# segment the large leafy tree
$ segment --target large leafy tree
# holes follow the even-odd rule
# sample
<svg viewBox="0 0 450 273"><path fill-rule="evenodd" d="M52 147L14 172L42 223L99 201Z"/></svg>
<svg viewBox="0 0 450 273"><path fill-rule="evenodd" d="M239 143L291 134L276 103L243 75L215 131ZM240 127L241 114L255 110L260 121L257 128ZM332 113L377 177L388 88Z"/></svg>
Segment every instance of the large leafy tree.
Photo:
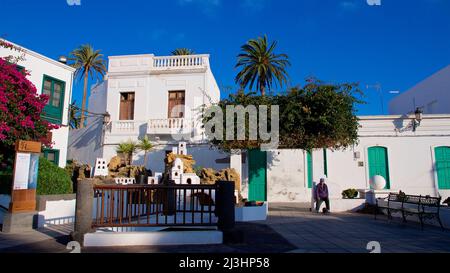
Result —
<svg viewBox="0 0 450 273"><path fill-rule="evenodd" d="M234 149L247 149L260 148L260 144L267 143L259 138L255 140L249 140L249 129L257 129L259 134L258 123L251 123L247 117L244 126L246 140L226 140L226 114L228 105L236 106L241 105L245 107L251 105L257 106L262 105L268 106L268 129L271 130L271 107L277 105L279 109L279 149L302 149L309 150L319 148L330 148L335 149L346 148L356 143L358 139L358 119L356 115L356 104L363 103L360 98L362 94L356 83L328 84L315 79L309 79L305 86L293 88L282 94L262 96L258 96L253 93L244 94L242 91L223 100L211 107L219 106L223 114L223 139L216 139L207 133L210 143L220 149L227 151ZM207 116L202 120L205 125L215 116ZM234 124L234 132L238 132L238 125Z"/></svg>
<svg viewBox="0 0 450 273"><path fill-rule="evenodd" d="M192 55L196 53L191 49L187 48L178 48L174 50L170 53L175 56L186 55Z"/></svg>
<svg viewBox="0 0 450 273"><path fill-rule="evenodd" d="M288 80L288 75L286 69L290 64L287 54L276 54L275 51L277 45L276 41L269 43L266 36L250 40L240 48L242 52L237 56L237 61L236 68L240 68L240 70L235 78L235 82L239 84L243 88L249 87L251 90L255 84L257 89L263 97L266 93L266 89L270 89L275 85L283 86Z"/></svg>
<svg viewBox="0 0 450 273"><path fill-rule="evenodd" d="M85 44L76 49L71 52L69 59L72 63L71 64L72 67L76 68L76 76L84 79L84 84L82 102L81 109L80 124L80 128L83 128L85 119L86 105L88 82L89 77L93 78L96 76L101 79L101 77L105 75L107 69L103 58L103 54L100 53L100 50L95 50L90 44Z"/></svg>
<svg viewBox="0 0 450 273"><path fill-rule="evenodd" d="M25 70L19 71L16 65L0 57L0 156L0 164L11 164L14 153L14 145L17 140L25 140L40 141L46 146L52 146L47 136L52 129L56 129L59 127L48 122L40 116L49 98L48 96L43 94L38 95L36 87L25 77L30 74Z"/></svg>

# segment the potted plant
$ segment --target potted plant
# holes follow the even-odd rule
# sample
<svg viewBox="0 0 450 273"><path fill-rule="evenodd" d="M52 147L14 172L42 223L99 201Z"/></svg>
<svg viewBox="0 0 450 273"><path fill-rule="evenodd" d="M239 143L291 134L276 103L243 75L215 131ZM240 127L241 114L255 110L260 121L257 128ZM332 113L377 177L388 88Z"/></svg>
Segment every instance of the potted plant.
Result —
<svg viewBox="0 0 450 273"><path fill-rule="evenodd" d="M355 189L347 189L342 192L342 197L345 199L353 199L357 197L358 195L358 191Z"/></svg>
<svg viewBox="0 0 450 273"><path fill-rule="evenodd" d="M147 172L145 168L145 166L141 166L137 169L135 177L136 181L136 184L147 184L148 178Z"/></svg>
<svg viewBox="0 0 450 273"><path fill-rule="evenodd" d="M125 160L127 165L131 165L133 155L137 148L137 146L136 142L129 140L130 141L120 143L117 148L116 151L117 152L119 156L124 157Z"/></svg>
<svg viewBox="0 0 450 273"><path fill-rule="evenodd" d="M148 152L152 150L153 149L153 145L150 141L147 135L139 140L139 142L137 145L137 149L138 149L144 152L144 167L147 168L147 158Z"/></svg>

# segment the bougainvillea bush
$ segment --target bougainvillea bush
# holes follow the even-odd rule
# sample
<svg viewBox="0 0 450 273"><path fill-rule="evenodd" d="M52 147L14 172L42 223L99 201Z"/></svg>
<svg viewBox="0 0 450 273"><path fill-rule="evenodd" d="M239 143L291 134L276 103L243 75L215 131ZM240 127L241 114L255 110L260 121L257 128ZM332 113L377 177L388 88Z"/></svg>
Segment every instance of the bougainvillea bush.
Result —
<svg viewBox="0 0 450 273"><path fill-rule="evenodd" d="M42 142L44 146L50 147L52 145L47 138L48 132L53 129L57 129L57 126L48 122L40 116L49 98L47 95L38 95L36 88L26 77L28 72L24 70L18 71L16 64L11 63L3 58L0 58L0 164L3 167L10 167L14 153L14 145L17 140L30 140Z"/></svg>

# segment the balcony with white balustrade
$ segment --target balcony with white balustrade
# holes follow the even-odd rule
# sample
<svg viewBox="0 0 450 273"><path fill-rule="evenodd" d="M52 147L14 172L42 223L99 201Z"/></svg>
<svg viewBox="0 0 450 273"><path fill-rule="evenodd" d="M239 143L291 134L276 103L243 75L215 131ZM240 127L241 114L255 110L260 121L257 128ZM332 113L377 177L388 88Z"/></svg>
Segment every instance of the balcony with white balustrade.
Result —
<svg viewBox="0 0 450 273"><path fill-rule="evenodd" d="M147 121L136 121L132 120L120 121L112 121L108 127L107 134L112 135L134 136L143 134L156 135L186 134L190 134L193 129L193 125L192 120L183 118L168 118L166 119L151 119Z"/></svg>
<svg viewBox="0 0 450 273"><path fill-rule="evenodd" d="M156 74L173 73L206 72L209 66L209 55L207 54L186 55L180 56L155 56L152 54L144 54L142 55L110 56L109 59L109 63L108 76L111 77L125 73L129 73L131 72L135 74L144 73Z"/></svg>
<svg viewBox="0 0 450 273"><path fill-rule="evenodd" d="M167 119L151 119L148 121L147 134L152 135L158 135L179 134L189 134L192 132L193 126L191 119L179 118L169 118Z"/></svg>

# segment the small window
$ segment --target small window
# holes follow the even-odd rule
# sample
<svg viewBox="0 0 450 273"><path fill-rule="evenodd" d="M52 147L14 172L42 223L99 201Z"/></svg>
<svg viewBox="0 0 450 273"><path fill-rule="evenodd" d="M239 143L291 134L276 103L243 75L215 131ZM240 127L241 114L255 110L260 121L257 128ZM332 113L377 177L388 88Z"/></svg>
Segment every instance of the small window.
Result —
<svg viewBox="0 0 450 273"><path fill-rule="evenodd" d="M59 165L59 150L51 149L44 149L41 155L56 165Z"/></svg>
<svg viewBox="0 0 450 273"><path fill-rule="evenodd" d="M53 123L60 124L62 123L63 109L64 100L65 84L64 82L48 76L44 75L42 93L50 97L44 109L43 113L43 117L49 121Z"/></svg>
<svg viewBox="0 0 450 273"><path fill-rule="evenodd" d="M135 93L133 92L125 92L120 94L120 107L119 120L134 120L134 109Z"/></svg>

